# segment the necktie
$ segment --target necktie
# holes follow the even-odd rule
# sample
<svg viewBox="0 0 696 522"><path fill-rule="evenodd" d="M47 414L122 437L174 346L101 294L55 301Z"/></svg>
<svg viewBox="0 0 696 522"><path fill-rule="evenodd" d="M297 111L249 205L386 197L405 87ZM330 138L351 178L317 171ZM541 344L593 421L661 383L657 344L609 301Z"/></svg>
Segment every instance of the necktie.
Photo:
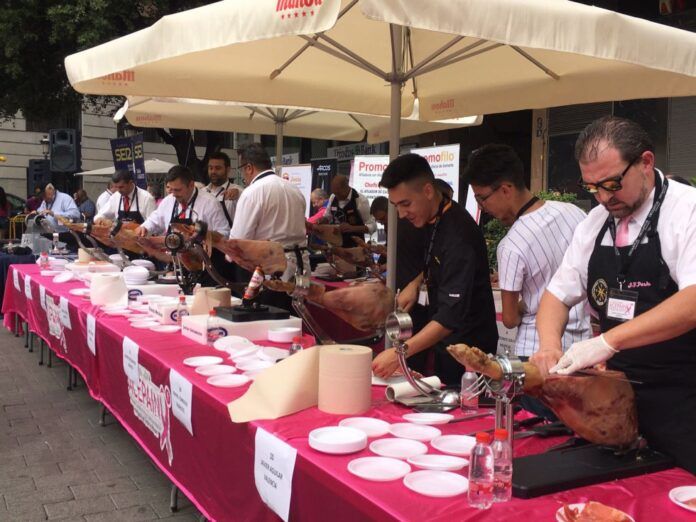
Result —
<svg viewBox="0 0 696 522"><path fill-rule="evenodd" d="M628 233L628 229L630 217L625 217L620 219L618 226L616 237L616 243L615 243L617 247L624 247L629 244Z"/></svg>
<svg viewBox="0 0 696 522"><path fill-rule="evenodd" d="M180 206L180 211L178 217L180 219L185 219L186 217L187 203L182 203Z"/></svg>
<svg viewBox="0 0 696 522"><path fill-rule="evenodd" d="M124 196L124 210L125 212L129 212L130 206L129 196Z"/></svg>

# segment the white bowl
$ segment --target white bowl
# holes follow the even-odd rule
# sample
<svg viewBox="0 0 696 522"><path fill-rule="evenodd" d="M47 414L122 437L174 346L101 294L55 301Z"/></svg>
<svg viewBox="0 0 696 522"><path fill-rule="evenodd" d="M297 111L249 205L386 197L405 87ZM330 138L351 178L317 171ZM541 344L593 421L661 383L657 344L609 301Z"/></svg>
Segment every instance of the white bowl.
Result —
<svg viewBox="0 0 696 522"><path fill-rule="evenodd" d="M367 437L365 433L359 430L353 428L334 426L313 429L309 434L308 442L310 447L320 452L332 454L348 454L360 451L367 446Z"/></svg>
<svg viewBox="0 0 696 522"><path fill-rule="evenodd" d="M297 327L282 327L278 328L272 328L268 330L267 337L269 341L283 343L291 343L294 337L298 337L301 336L301 328Z"/></svg>
<svg viewBox="0 0 696 522"><path fill-rule="evenodd" d="M139 266L143 267L149 270L155 270L155 266L153 262L149 260L145 259L137 259L132 261L131 260L132 265Z"/></svg>

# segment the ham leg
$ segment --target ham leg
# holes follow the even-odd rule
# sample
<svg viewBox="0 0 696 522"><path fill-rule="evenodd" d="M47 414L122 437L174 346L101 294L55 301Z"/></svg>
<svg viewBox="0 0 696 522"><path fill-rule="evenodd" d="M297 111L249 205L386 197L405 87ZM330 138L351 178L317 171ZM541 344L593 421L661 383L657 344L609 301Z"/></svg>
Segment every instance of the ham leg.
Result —
<svg viewBox="0 0 696 522"><path fill-rule="evenodd" d="M544 380L534 363L524 362L525 375L524 392L539 399L553 410L558 417L581 437L595 444L625 447L635 442L638 436L636 405L633 389L622 372L610 371L597 371L590 374L564 376L552 374ZM462 364L495 380L501 379L503 375L499 363L489 359L481 350L462 344L448 346L449 353Z"/></svg>
<svg viewBox="0 0 696 522"><path fill-rule="evenodd" d="M338 225L318 224L314 224L311 228L311 233L323 241L333 246L341 246L343 243L343 239Z"/></svg>
<svg viewBox="0 0 696 522"><path fill-rule="evenodd" d="M212 238L213 247L221 251L228 256L236 263L248 271L253 272L257 266L261 267L264 273L268 275L283 274L287 267L287 261L285 257L284 249L280 243L273 241L268 241L233 239L226 239L219 234L213 233Z"/></svg>

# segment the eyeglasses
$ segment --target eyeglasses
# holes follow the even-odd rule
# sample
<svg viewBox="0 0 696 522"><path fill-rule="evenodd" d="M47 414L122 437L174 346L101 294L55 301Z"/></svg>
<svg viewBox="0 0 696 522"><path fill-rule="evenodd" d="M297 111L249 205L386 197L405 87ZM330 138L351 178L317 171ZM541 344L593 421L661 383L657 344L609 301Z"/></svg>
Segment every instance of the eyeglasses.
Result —
<svg viewBox="0 0 696 522"><path fill-rule="evenodd" d="M612 177L599 182L600 183L587 183L582 180L582 178L578 181L578 185L583 189L591 194L597 194L600 189L610 192L616 192L622 189L622 181L630 169L642 156L642 154L628 163L624 170L617 176Z"/></svg>
<svg viewBox="0 0 696 522"><path fill-rule="evenodd" d="M478 204L480 206L498 190L502 185L496 185L489 193L484 196L479 195L475 195L474 198Z"/></svg>
<svg viewBox="0 0 696 522"><path fill-rule="evenodd" d="M239 175L241 175L243 169L247 166L252 165L248 162L241 165L237 166L236 170Z"/></svg>

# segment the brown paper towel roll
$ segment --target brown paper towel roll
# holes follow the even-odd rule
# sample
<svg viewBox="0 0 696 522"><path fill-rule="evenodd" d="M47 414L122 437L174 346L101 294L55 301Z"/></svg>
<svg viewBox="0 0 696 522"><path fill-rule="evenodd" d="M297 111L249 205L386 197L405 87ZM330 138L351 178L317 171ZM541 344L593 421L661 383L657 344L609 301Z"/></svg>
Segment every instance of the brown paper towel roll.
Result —
<svg viewBox="0 0 696 522"><path fill-rule="evenodd" d="M208 314L211 309L220 306L225 306L229 307L231 304L231 291L227 288L217 288L203 287L197 289L194 293L194 300L192 305L191 314L194 315Z"/></svg>
<svg viewBox="0 0 696 522"><path fill-rule="evenodd" d="M393 402L397 399L400 399L419 396L421 394L416 390L407 382L402 382L388 386L385 391L386 397L389 401ZM436 376L432 376L421 379L434 388L440 389L441 385L440 379Z"/></svg>
<svg viewBox="0 0 696 522"><path fill-rule="evenodd" d="M354 415L363 413L371 407L371 379L372 349L363 346L353 345L328 345L321 347L319 360L318 399L318 408L322 411L329 413Z"/></svg>

